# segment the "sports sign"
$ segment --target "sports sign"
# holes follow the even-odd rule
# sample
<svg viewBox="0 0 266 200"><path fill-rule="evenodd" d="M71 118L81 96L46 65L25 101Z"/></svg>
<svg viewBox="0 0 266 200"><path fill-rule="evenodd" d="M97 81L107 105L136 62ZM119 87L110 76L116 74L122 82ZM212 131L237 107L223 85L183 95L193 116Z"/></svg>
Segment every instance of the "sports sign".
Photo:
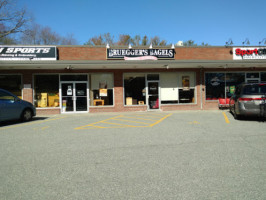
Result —
<svg viewBox="0 0 266 200"><path fill-rule="evenodd" d="M237 47L233 48L233 59L235 60L252 59L266 59L266 48L264 47L250 47L244 48Z"/></svg>
<svg viewBox="0 0 266 200"><path fill-rule="evenodd" d="M57 60L56 47L42 46L44 47L40 46L36 47L32 46L21 47L17 46L0 46L0 60L12 60L10 61L19 60Z"/></svg>

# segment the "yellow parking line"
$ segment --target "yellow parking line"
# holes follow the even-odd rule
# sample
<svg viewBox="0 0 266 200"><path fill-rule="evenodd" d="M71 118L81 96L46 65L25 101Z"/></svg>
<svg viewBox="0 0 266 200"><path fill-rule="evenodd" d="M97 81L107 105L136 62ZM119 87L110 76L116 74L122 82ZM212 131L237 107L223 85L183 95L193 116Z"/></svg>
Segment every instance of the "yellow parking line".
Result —
<svg viewBox="0 0 266 200"><path fill-rule="evenodd" d="M157 116L159 115L155 116L143 115L133 115L135 116L139 116L144 117L153 118L160 119L162 117Z"/></svg>
<svg viewBox="0 0 266 200"><path fill-rule="evenodd" d="M225 112L223 112L223 113L225 120L226 123L230 123L230 122Z"/></svg>
<svg viewBox="0 0 266 200"><path fill-rule="evenodd" d="M144 119L146 118L133 117L122 115L121 115L103 120L93 123L83 126L75 128L75 130L86 129L99 128L103 129L114 128L119 128L138 127L152 127L157 124L161 122L168 117L172 115L173 114L169 114L158 120ZM126 124L122 124L123 121L128 122L134 123L145 124L143 125L138 126ZM130 118L131 119L135 119L151 121L150 123L146 122L137 121L131 120L126 120ZM101 126L101 123L109 124L115 126L111 126L107 127ZM109 122L113 120L119 121L122 123ZM116 126L117 125L119 126Z"/></svg>
<svg viewBox="0 0 266 200"><path fill-rule="evenodd" d="M154 120L142 118L133 117L123 116L125 118L129 118L138 119L152 121L156 121L158 120Z"/></svg>
<svg viewBox="0 0 266 200"><path fill-rule="evenodd" d="M169 114L159 120L153 124L150 125L151 127L161 122L168 117L172 115L172 114L173 113Z"/></svg>
<svg viewBox="0 0 266 200"><path fill-rule="evenodd" d="M114 125L126 126L127 127L133 127L131 125L121 124L117 123L105 122L101 122L104 123Z"/></svg>
<svg viewBox="0 0 266 200"><path fill-rule="evenodd" d="M35 121L21 124L15 125L11 125L7 127L4 127L0 128L0 130L3 130L13 128L25 126L35 124L39 124L44 123L50 121L62 119L67 117L66 116L62 116L64 117L61 117L50 119L39 121Z"/></svg>
<svg viewBox="0 0 266 200"><path fill-rule="evenodd" d="M114 119L112 120L117 120L122 121L131 122L143 124L151 124L149 123L142 122L129 120L121 119Z"/></svg>

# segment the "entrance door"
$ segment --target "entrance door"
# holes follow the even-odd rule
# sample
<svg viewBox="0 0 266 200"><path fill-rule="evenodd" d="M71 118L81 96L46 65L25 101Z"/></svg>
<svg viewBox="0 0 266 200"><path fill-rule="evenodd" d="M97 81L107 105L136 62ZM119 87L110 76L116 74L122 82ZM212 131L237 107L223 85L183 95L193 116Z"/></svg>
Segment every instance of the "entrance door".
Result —
<svg viewBox="0 0 266 200"><path fill-rule="evenodd" d="M147 96L148 100L147 103L148 101L148 109L152 110L157 109L159 109L159 104L160 106L159 99L159 82L157 81L149 81L148 84L148 92Z"/></svg>
<svg viewBox="0 0 266 200"><path fill-rule="evenodd" d="M81 112L87 112L88 110L88 101L87 82L61 82L61 107L61 111L62 113Z"/></svg>

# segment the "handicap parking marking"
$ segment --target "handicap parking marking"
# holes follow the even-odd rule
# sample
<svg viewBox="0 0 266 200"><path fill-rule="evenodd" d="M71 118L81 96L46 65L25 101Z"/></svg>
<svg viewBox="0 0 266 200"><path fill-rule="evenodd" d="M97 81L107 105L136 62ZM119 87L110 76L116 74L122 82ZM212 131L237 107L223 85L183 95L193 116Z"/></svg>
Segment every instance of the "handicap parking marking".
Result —
<svg viewBox="0 0 266 200"><path fill-rule="evenodd" d="M110 118L96 122L83 126L75 128L75 130L88 129L99 129L118 128L125 128L144 127L152 127L161 122L168 117L169 117L173 114L164 114L157 115L161 117L154 119L156 118L150 119L151 116L146 114L140 115L142 114L131 114L129 115L119 115L115 117Z"/></svg>
<svg viewBox="0 0 266 200"><path fill-rule="evenodd" d="M26 126L28 126L32 125L45 123L51 121L58 120L68 117L66 116L59 116L61 117L46 119L47 120L34 121L26 122L21 124L9 125L5 127L0 127L0 131L3 130L14 128Z"/></svg>

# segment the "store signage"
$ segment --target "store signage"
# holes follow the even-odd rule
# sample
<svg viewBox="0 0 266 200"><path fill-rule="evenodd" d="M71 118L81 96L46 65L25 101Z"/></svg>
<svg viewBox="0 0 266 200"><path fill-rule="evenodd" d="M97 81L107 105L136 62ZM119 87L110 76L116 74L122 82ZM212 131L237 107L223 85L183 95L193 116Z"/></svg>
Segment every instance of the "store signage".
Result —
<svg viewBox="0 0 266 200"><path fill-rule="evenodd" d="M56 47L42 46L34 47L26 46L28 47L9 46L0 46L0 60L12 60L10 61L17 60L56 60L57 58L56 51Z"/></svg>
<svg viewBox="0 0 266 200"><path fill-rule="evenodd" d="M266 48L264 47L253 47L243 48L239 48L235 47L237 48L233 48L233 59L235 60L252 59L266 59Z"/></svg>
<svg viewBox="0 0 266 200"><path fill-rule="evenodd" d="M124 59L131 60L128 58L137 58L135 59L130 59L133 60L141 60L150 59L154 60L161 59L174 59L175 50L173 49L107 49L107 59Z"/></svg>

